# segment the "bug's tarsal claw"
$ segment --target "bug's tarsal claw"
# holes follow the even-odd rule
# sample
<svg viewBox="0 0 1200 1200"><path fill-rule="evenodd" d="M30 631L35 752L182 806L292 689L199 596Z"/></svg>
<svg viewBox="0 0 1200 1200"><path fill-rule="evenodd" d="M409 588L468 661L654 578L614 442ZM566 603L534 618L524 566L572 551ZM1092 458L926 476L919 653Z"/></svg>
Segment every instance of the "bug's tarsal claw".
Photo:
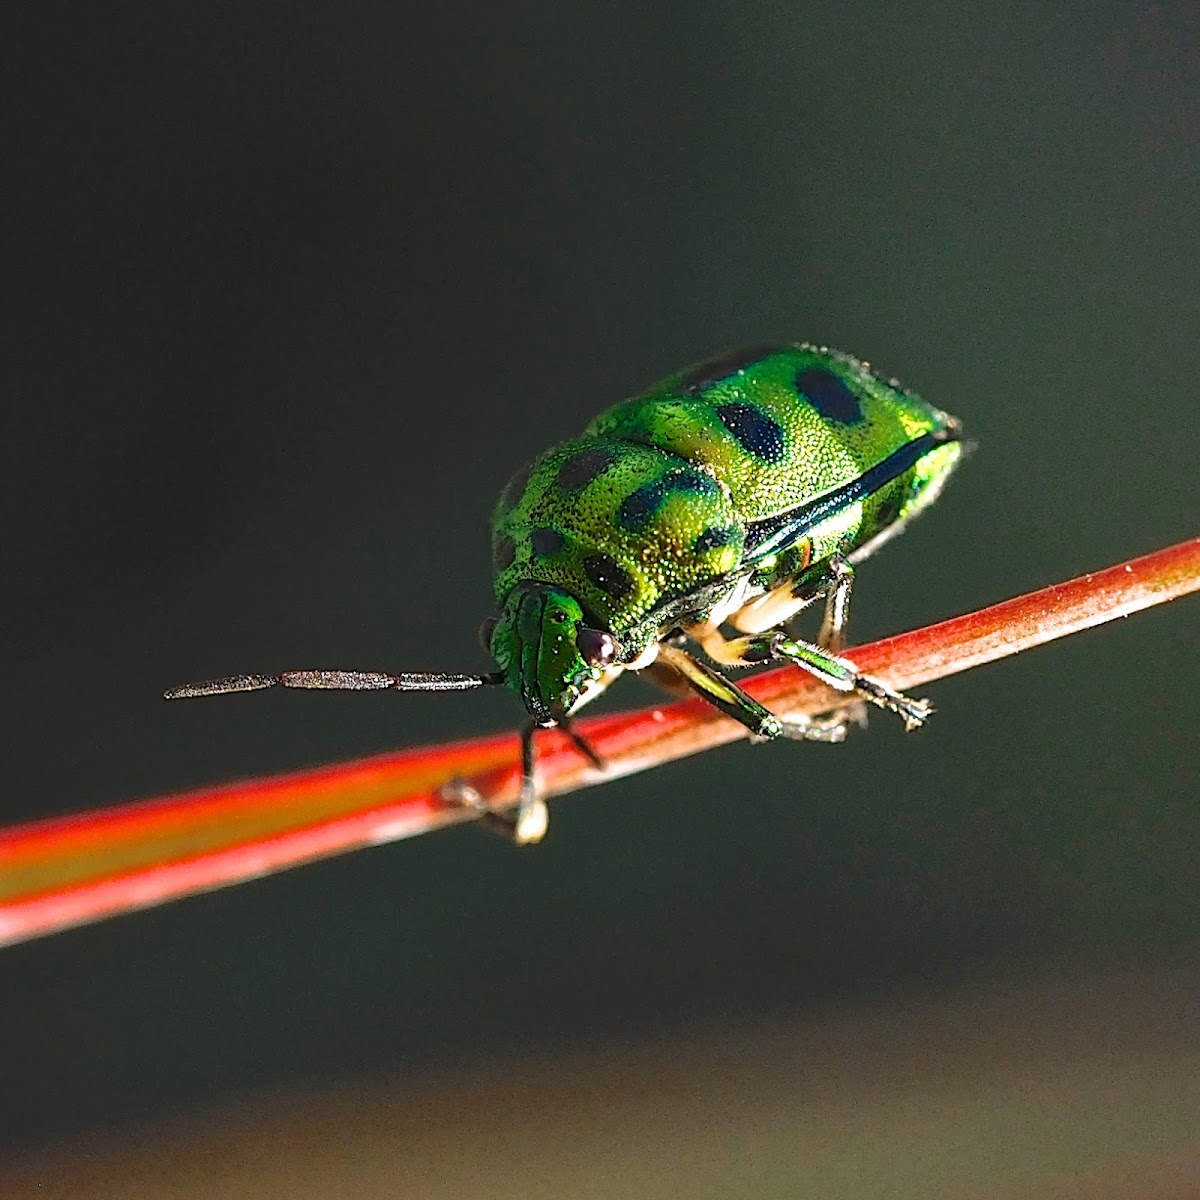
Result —
<svg viewBox="0 0 1200 1200"><path fill-rule="evenodd" d="M932 702L924 699L913 698L892 690L877 680L867 676L859 676L855 682L855 689L873 704L898 714L904 722L906 731L911 731L920 727L935 710Z"/></svg>
<svg viewBox="0 0 1200 1200"><path fill-rule="evenodd" d="M910 699L905 696L903 705L900 709L900 714L904 720L906 731L911 731L921 727L931 714L936 711L935 707L930 701L922 699Z"/></svg>
<svg viewBox="0 0 1200 1200"><path fill-rule="evenodd" d="M536 844L543 839L548 829L549 817L548 805L537 796L523 796L517 808L512 828L513 841L519 845Z"/></svg>
<svg viewBox="0 0 1200 1200"><path fill-rule="evenodd" d="M794 739L829 744L838 744L845 741L852 727L865 728L868 720L868 705L864 702L855 702L826 713L785 722L785 736Z"/></svg>
<svg viewBox="0 0 1200 1200"><path fill-rule="evenodd" d="M783 726L784 736L794 740L801 740L829 744L839 744L845 740L848 730L847 722L839 713L829 716L786 721Z"/></svg>
<svg viewBox="0 0 1200 1200"><path fill-rule="evenodd" d="M443 785L439 790L439 796L443 803L449 807L468 809L481 816L490 811L484 801L481 792L461 777L455 777Z"/></svg>
<svg viewBox="0 0 1200 1200"><path fill-rule="evenodd" d="M549 815L547 804L531 791L527 793L524 788L517 806L507 811L497 811L489 807L481 793L465 779L455 778L442 786L439 793L442 800L448 806L465 809L475 814L488 829L517 845L535 844L543 839L548 829Z"/></svg>

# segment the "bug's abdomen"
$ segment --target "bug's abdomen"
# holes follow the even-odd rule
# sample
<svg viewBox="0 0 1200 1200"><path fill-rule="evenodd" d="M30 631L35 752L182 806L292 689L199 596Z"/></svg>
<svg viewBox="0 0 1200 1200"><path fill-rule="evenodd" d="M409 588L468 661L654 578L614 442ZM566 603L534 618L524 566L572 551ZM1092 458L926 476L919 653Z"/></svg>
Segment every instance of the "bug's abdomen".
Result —
<svg viewBox="0 0 1200 1200"><path fill-rule="evenodd" d="M522 579L551 583L572 593L595 622L620 636L668 598L689 594L707 582L726 575L741 562L746 530L734 509L728 490L699 465L656 447L601 437L586 437L551 450L509 484L492 518L496 597L500 602Z"/></svg>
<svg viewBox="0 0 1200 1200"><path fill-rule="evenodd" d="M587 433L660 448L699 464L728 486L737 515L747 524L782 513L850 483L911 440L944 424L946 416L898 385L878 378L866 365L844 354L803 346L759 349L718 359L667 378L644 394L609 410L588 427Z"/></svg>

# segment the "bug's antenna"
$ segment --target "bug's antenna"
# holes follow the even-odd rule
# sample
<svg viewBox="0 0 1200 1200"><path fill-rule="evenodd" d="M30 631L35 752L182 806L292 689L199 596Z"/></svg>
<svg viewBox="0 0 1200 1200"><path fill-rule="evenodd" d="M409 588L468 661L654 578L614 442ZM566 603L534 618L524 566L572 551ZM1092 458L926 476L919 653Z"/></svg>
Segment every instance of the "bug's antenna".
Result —
<svg viewBox="0 0 1200 1200"><path fill-rule="evenodd" d="M166 700L266 689L275 686L309 689L344 690L463 691L503 683L503 676L498 673L479 675L444 673L402 673L394 674L333 670L302 670L270 675L241 675L169 688L164 694Z"/></svg>

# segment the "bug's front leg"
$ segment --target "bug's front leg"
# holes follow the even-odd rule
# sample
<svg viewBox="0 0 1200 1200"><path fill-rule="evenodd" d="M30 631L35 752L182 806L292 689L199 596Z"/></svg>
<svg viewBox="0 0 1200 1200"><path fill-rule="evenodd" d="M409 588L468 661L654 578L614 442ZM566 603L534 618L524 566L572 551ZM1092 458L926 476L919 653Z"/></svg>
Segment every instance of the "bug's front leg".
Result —
<svg viewBox="0 0 1200 1200"><path fill-rule="evenodd" d="M506 810L497 810L490 807L477 789L462 779L453 780L442 788L441 795L445 802L473 810L485 825L516 845L535 844L543 839L548 829L549 811L546 802L539 793L535 773L535 738L539 726L531 722L521 730L521 786L516 806ZM586 739L565 720L560 723L560 728L592 766L603 772L606 764Z"/></svg>
<svg viewBox="0 0 1200 1200"><path fill-rule="evenodd" d="M545 800L538 794L534 769L534 740L538 726L532 722L521 729L521 760L522 774L519 798L515 807L505 810L492 809L478 790L463 779L452 780L441 789L442 799L447 803L473 811L485 826L517 845L534 844L542 840L548 828L549 812Z"/></svg>

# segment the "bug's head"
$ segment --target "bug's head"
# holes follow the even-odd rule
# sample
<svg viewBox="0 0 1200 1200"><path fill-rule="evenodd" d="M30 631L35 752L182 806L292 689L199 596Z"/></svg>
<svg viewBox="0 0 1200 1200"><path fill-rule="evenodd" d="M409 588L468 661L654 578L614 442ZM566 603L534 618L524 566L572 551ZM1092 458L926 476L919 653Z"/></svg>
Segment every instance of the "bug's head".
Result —
<svg viewBox="0 0 1200 1200"><path fill-rule="evenodd" d="M535 723L545 726L557 724L565 718L616 659L617 646L610 634L586 625L580 604L569 593L543 583L520 583L509 596L497 620L486 622L482 632L508 687L518 694Z"/></svg>

